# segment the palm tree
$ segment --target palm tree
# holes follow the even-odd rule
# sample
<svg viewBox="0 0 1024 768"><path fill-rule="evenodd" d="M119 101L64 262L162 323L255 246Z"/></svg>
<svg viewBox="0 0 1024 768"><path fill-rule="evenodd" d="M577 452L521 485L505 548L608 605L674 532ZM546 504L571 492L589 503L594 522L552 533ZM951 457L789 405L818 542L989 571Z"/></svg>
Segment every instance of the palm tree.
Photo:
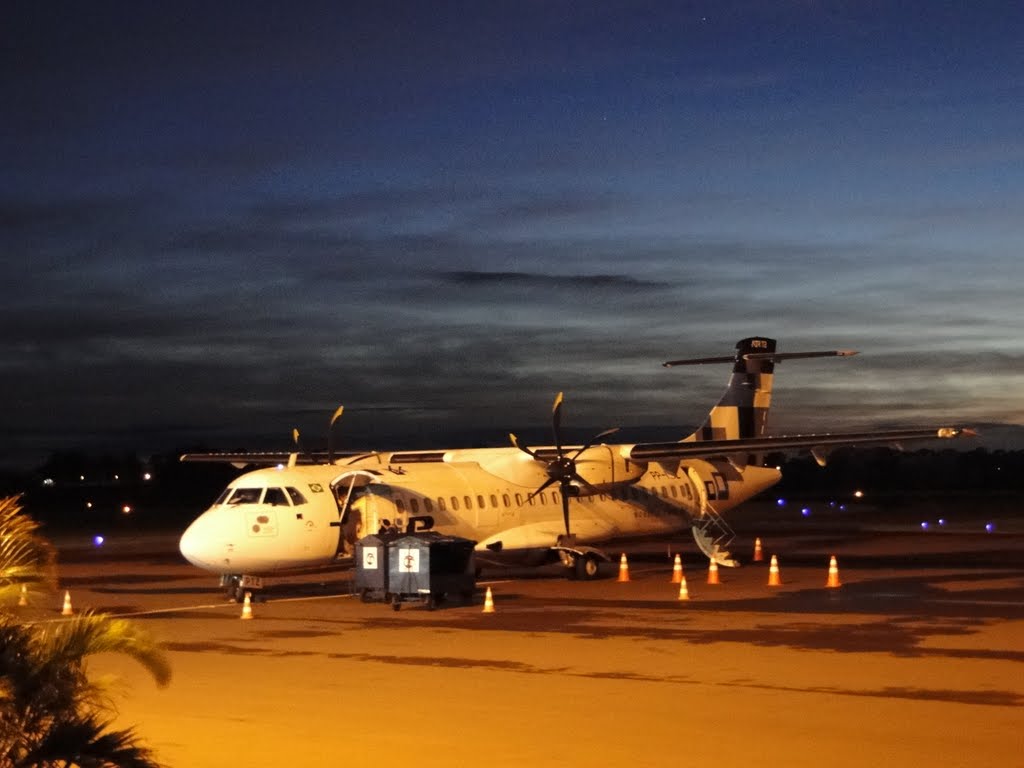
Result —
<svg viewBox="0 0 1024 768"><path fill-rule="evenodd" d="M104 689L88 680L84 661L90 655L107 652L124 653L139 661L162 687L171 679L166 655L152 637L130 621L104 615L85 613L67 620L27 622L0 607L0 765L16 768L148 768L158 765L151 751L140 744L133 730L111 730L111 705ZM0 596L21 593L20 583L49 584L54 561L52 547L38 535L36 524L22 514L18 497L0 499Z"/></svg>
<svg viewBox="0 0 1024 768"><path fill-rule="evenodd" d="M19 495L0 498L0 610L21 594L22 586L32 589L51 589L55 583L55 567L56 559L54 547L39 534L39 524L23 512Z"/></svg>

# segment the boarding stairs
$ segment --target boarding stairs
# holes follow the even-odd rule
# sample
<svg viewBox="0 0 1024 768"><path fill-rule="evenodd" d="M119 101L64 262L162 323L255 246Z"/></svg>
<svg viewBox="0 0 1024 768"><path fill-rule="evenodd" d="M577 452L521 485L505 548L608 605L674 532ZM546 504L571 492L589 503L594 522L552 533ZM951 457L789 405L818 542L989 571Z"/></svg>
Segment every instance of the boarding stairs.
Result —
<svg viewBox="0 0 1024 768"><path fill-rule="evenodd" d="M700 550L711 560L724 567L738 567L739 563L731 557L731 553L724 549L735 539L735 534L723 517L716 512L710 504L703 504L700 516L692 522L691 531L695 541Z"/></svg>

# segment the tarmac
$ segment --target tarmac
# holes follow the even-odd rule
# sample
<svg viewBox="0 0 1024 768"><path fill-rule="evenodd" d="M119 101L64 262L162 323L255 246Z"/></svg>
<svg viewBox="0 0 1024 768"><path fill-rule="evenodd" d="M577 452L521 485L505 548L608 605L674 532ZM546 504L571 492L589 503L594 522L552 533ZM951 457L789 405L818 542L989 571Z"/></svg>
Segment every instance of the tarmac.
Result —
<svg viewBox="0 0 1024 768"><path fill-rule="evenodd" d="M472 605L405 606L399 611L352 596L348 573L275 580L252 606L253 620L241 621L241 605L224 601L215 578L186 564L176 552L176 535L114 538L97 548L82 540L61 540L60 592L50 605L27 609L57 622L65 589L75 608L133 617L166 644L175 677L163 690L132 660L111 654L90 660L91 676L116 676L117 727L134 726L163 763L179 767L368 765L422 768L470 763L494 767L578 764L607 766L774 765L781 768L866 766L1024 766L1024 534L907 531L762 534L765 560L751 563L752 540L738 541L732 550L748 562L738 569L719 569L720 585L706 584L706 562L690 542L637 544L627 548L630 581L617 582L618 552L601 580L567 581L556 568L484 574ZM690 600L679 600L679 585L671 582L673 553L681 551ZM830 555L837 555L841 588L826 588ZM777 554L782 586L767 587L769 557ZM482 613L485 587L494 595L495 613Z"/></svg>

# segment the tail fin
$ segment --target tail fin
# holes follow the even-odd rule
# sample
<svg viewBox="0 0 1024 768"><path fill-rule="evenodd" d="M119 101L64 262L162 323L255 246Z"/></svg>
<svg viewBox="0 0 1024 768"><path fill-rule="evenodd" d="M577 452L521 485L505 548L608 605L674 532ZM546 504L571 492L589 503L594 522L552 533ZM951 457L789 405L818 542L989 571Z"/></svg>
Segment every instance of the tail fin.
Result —
<svg viewBox="0 0 1024 768"><path fill-rule="evenodd" d="M776 340L760 337L750 337L737 342L735 356L731 358L710 358L688 361L673 361L670 365L695 364L718 362L734 362L733 370L726 391L700 428L683 441L687 442L758 437L764 434L771 400L776 344Z"/></svg>
<svg viewBox="0 0 1024 768"><path fill-rule="evenodd" d="M776 340L764 337L748 337L737 342L735 356L670 361L663 364L667 366L733 362L733 370L726 391L716 406L712 409L703 425L682 442L697 442L711 440L753 438L762 436L766 429L768 412L770 407L775 363L781 360L856 355L854 350L840 350L790 353L776 353Z"/></svg>

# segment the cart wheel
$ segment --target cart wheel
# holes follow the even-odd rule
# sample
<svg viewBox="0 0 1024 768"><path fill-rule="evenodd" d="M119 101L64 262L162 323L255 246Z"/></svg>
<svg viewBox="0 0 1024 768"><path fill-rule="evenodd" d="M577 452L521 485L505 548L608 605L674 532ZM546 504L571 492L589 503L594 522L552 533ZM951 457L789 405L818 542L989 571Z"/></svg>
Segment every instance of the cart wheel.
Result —
<svg viewBox="0 0 1024 768"><path fill-rule="evenodd" d="M432 611L436 609L438 602L438 598L433 595L431 595L425 598L425 602L427 610Z"/></svg>
<svg viewBox="0 0 1024 768"><path fill-rule="evenodd" d="M363 603L367 603L371 602L370 593L369 595L370 589L363 589L360 594L360 598Z"/></svg>
<svg viewBox="0 0 1024 768"><path fill-rule="evenodd" d="M401 600L400 596L396 594L392 598L392 609L395 611L399 611L401 607Z"/></svg>

